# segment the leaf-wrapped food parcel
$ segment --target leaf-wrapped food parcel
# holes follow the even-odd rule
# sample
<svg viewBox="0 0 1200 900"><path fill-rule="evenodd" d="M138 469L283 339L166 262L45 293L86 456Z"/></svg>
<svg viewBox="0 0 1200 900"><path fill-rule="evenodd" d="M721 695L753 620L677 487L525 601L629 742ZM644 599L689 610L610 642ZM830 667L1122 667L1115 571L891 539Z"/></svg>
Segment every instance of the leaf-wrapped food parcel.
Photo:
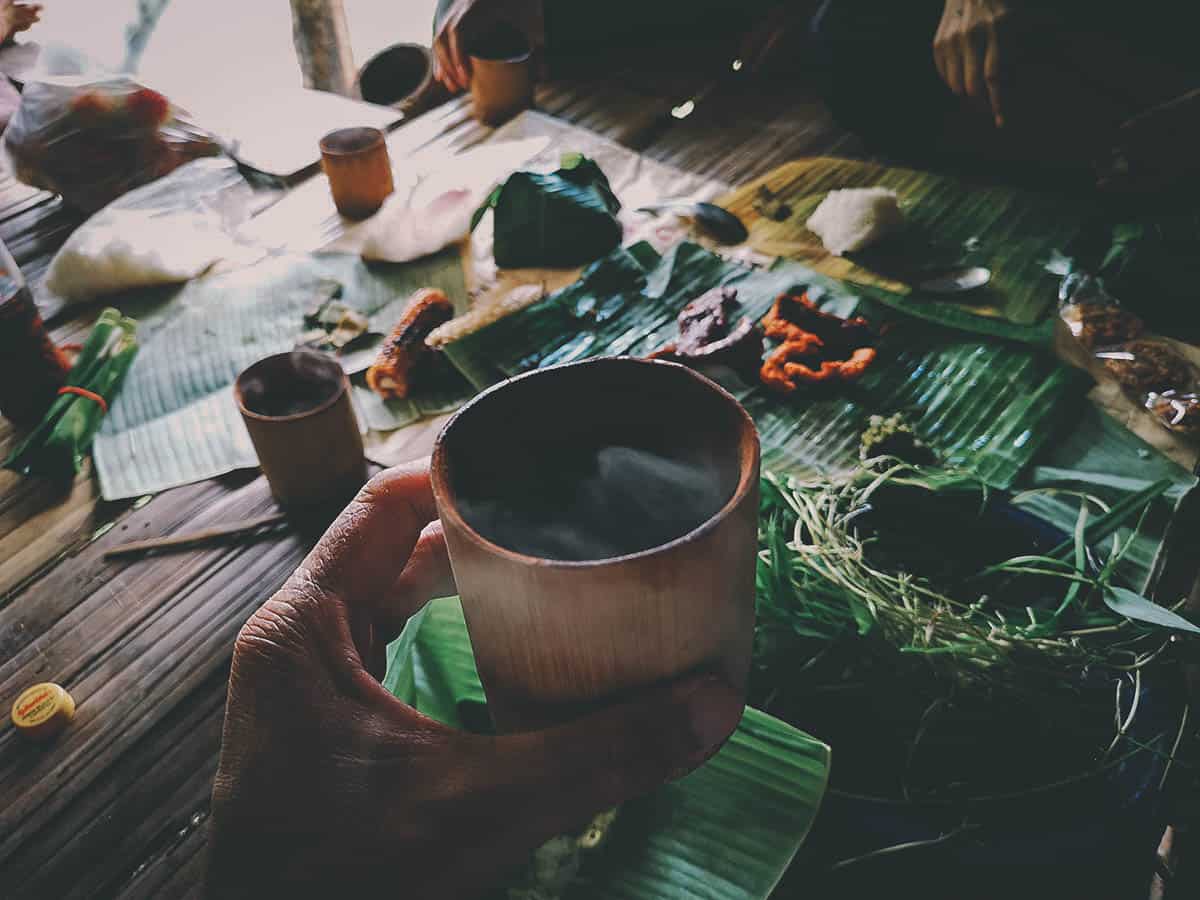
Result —
<svg viewBox="0 0 1200 900"><path fill-rule="evenodd" d="M621 207L600 167L592 160L579 154L564 155L561 168L550 174L515 172L491 194L472 219L472 230L490 208L494 213L494 260L501 268L544 267L571 267L588 263L605 255L619 245L623 232L616 215Z"/></svg>
<svg viewBox="0 0 1200 900"><path fill-rule="evenodd" d="M78 473L109 405L117 393L138 350L135 321L122 316L116 309L106 309L101 314L68 375L67 384L40 423L3 463L5 467L27 475L34 474L67 481Z"/></svg>

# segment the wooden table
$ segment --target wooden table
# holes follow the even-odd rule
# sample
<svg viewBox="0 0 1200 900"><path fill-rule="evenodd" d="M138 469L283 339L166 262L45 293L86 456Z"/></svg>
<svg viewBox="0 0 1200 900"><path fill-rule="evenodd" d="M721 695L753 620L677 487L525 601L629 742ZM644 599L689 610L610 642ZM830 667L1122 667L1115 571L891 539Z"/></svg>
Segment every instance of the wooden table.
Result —
<svg viewBox="0 0 1200 900"><path fill-rule="evenodd" d="M241 623L277 588L305 554L308 543L292 534L275 534L241 546L186 551L135 561L104 561L103 550L118 543L262 515L274 509L264 481L254 472L175 489L137 502L101 503L88 470L66 491L0 470L0 698L7 704L26 686L47 679L64 684L79 702L76 723L55 742L42 748L19 741L5 715L0 731L0 891L6 897L172 897L198 894L210 783L215 770L231 648ZM609 73L601 81L551 84L539 90L538 107L676 166L736 184L794 158L812 154L863 154L855 140L834 126L820 104L795 87L727 84L701 95L707 80L664 63L662 69ZM38 281L50 257L78 222L55 198L9 181L0 185L0 233L31 281ZM477 130L461 100L431 112L447 141ZM79 341L95 311L51 314L52 335L61 342ZM691 114L679 120L670 111L692 96L701 96ZM9 426L0 419L0 453L6 453L14 438Z"/></svg>

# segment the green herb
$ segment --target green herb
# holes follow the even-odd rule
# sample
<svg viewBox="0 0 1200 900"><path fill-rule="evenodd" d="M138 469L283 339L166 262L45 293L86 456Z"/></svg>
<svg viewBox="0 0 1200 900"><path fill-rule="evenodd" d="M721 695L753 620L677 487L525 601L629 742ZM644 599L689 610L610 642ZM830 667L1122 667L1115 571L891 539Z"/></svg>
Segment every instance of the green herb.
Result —
<svg viewBox="0 0 1200 900"><path fill-rule="evenodd" d="M113 401L138 350L135 321L123 317L116 309L106 309L100 315L68 376L67 386L82 389L103 399L103 405L93 397L67 392L60 395L39 424L14 450L4 463L5 467L27 475L33 474L66 481L78 473L108 406Z"/></svg>
<svg viewBox="0 0 1200 900"><path fill-rule="evenodd" d="M498 266L505 268L538 267L570 267L593 261L613 250L621 241L622 227L615 217L621 206L600 167L592 160L579 154L565 154L558 170L550 174L516 172L494 191L474 214L471 224L472 231L488 210L494 211L494 258Z"/></svg>
<svg viewBox="0 0 1200 900"><path fill-rule="evenodd" d="M1159 485L1109 509L1091 496L1078 494L1074 533L1063 553L1035 549L1048 535L1012 516L1041 494L1035 490L1010 499L965 472L877 459L846 475L801 481L767 474L762 481L754 661L749 702L811 729L838 749L837 787L860 794L964 800L982 795L1016 793L1116 764L1135 749L1130 732L1143 670L1161 656L1175 635L1200 628L1115 581L1118 563L1134 544ZM1023 539L1014 543L995 539L1010 521Z"/></svg>
<svg viewBox="0 0 1200 900"><path fill-rule="evenodd" d="M1073 540L1047 554L1025 554L994 563L965 578L941 582L919 575L913 566L894 565L895 554L881 553L879 542L896 539L890 531L857 528L863 513L885 507L888 492L916 490L940 502L943 516L955 516L950 504L965 498L982 510L989 496L986 486L963 473L924 469L896 460L885 472L863 468L844 478L803 483L766 475L759 575L760 612L765 608L768 622L786 619L799 627L798 636L832 639L851 629L862 635L877 632L902 653L925 655L955 681L1013 685L1032 672L1065 676L1093 664L1118 669L1135 668L1154 655L1169 635L1162 628L1200 631L1184 619L1129 590L1109 583L1115 564L1129 541L1115 543L1106 566L1097 571L1088 566L1089 543L1138 518L1160 489L1158 485L1089 522L1089 499L1081 500L1079 526ZM930 549L947 557L967 553L981 532L965 532L954 517L949 527L935 532L929 524L931 508L911 517L907 527L927 539L936 534L944 542ZM1004 582L1005 596L994 595L995 575L1022 576ZM912 508L913 494L905 493L898 506ZM880 567L878 559L887 558L894 564Z"/></svg>

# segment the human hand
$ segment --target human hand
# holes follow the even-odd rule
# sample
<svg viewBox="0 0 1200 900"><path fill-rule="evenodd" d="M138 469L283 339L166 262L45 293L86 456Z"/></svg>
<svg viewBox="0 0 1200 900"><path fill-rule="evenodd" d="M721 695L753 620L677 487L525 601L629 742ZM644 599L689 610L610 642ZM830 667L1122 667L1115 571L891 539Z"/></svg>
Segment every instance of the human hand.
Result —
<svg viewBox="0 0 1200 900"><path fill-rule="evenodd" d="M453 93L469 89L471 77L469 52L466 44L469 37L497 23L503 22L514 26L524 34L531 46L539 46L543 41L543 0L451 0L437 24L433 47L436 60L436 78Z"/></svg>
<svg viewBox="0 0 1200 900"><path fill-rule="evenodd" d="M16 3L11 0L0 0L0 43L8 42L16 33L27 30L40 20L40 14L43 8L41 4Z"/></svg>
<svg viewBox="0 0 1200 900"><path fill-rule="evenodd" d="M473 897L492 886L539 844L698 765L715 751L736 726L742 711L740 697L716 678L700 676L682 680L570 724L539 732L496 737L461 733L439 724L398 701L377 680L384 668L386 646L427 599L454 591L426 465L391 469L372 480L335 522L285 586L247 621L235 644L220 762L213 788L208 889L212 897L343 896L379 889L422 900Z"/></svg>
<svg viewBox="0 0 1200 900"><path fill-rule="evenodd" d="M1011 18L1011 12L1005 0L946 0L944 11L934 38L933 47L935 65L941 78L955 95L969 98L988 108L997 127L1003 127L1005 120L1001 94L1002 49L1006 50Z"/></svg>

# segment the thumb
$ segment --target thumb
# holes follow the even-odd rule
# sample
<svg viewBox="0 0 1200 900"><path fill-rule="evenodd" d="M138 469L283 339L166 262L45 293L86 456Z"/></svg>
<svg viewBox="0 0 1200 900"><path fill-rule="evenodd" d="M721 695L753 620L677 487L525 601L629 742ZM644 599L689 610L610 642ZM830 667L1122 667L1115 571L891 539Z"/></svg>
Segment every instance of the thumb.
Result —
<svg viewBox="0 0 1200 900"><path fill-rule="evenodd" d="M522 822L534 831L529 836L532 843L579 826L595 814L650 792L668 780L681 777L713 756L735 729L743 714L743 697L722 680L712 675L693 676L656 689L644 697L609 708L572 723L539 732L505 736L496 740L496 756L490 768L491 777L503 779L517 794L526 813Z"/></svg>

